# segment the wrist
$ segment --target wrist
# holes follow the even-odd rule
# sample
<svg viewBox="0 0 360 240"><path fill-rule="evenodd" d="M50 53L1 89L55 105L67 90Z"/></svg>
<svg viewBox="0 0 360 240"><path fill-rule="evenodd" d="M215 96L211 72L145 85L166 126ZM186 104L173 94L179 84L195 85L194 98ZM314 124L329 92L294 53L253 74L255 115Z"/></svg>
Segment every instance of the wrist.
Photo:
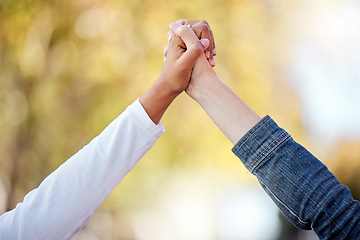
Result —
<svg viewBox="0 0 360 240"><path fill-rule="evenodd" d="M176 91L169 87L166 81L165 82L158 79L153 85L140 99L141 103L148 115L155 124L158 124L166 110L172 102L182 91Z"/></svg>
<svg viewBox="0 0 360 240"><path fill-rule="evenodd" d="M210 75L210 76L202 78L203 79L197 79L196 83L194 83L190 82L189 86L186 90L186 93L197 102L201 105L207 99L212 96L218 87L221 82L221 80L215 75Z"/></svg>
<svg viewBox="0 0 360 240"><path fill-rule="evenodd" d="M155 88L157 93L158 93L159 97L167 99L174 99L180 94L183 92L183 89L178 88L167 81L162 79L163 78L159 78L155 83L153 87Z"/></svg>

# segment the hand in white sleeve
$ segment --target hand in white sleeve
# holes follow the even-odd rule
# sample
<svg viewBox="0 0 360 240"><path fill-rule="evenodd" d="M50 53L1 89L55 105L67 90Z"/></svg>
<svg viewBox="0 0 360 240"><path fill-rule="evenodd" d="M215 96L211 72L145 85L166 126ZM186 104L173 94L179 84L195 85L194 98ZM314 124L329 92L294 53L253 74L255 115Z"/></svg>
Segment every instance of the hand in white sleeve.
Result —
<svg viewBox="0 0 360 240"><path fill-rule="evenodd" d="M15 209L0 216L0 239L71 239L83 227L90 217L110 193L151 147L164 131L162 124L155 125L148 116L138 100L137 100L111 123L100 134L52 173L41 183L39 187L33 190L26 195L23 202L18 204Z"/></svg>

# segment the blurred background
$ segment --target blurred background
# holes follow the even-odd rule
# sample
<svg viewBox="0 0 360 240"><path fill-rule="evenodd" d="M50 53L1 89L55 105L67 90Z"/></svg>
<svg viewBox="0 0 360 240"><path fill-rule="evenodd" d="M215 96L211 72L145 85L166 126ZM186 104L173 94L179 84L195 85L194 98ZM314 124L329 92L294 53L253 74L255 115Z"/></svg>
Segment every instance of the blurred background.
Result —
<svg viewBox="0 0 360 240"><path fill-rule="evenodd" d="M98 134L131 103L145 92L159 76L163 62L163 49L167 42L168 24L179 19L207 19L214 33L218 55L215 59L218 75L252 108L261 116L270 115L298 141L326 164L344 184L349 186L355 198L360 198L360 108L356 107L360 100L360 25L360 1L352 0L337 1L283 0L168 0L106 0L44 1L24 0L10 1L2 0L0 7L0 213L13 209L29 191L37 187L43 179ZM163 240L202 239L275 240L318 239L311 231L299 231L288 223L259 186L256 180L230 151L232 146L196 103L183 93L173 104L162 119L166 132L106 200L75 239Z"/></svg>

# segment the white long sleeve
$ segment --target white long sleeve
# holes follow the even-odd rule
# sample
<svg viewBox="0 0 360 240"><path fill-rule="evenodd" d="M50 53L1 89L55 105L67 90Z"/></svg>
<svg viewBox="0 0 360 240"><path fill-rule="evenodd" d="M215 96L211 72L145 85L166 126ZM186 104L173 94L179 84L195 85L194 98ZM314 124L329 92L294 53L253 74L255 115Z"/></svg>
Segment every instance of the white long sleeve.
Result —
<svg viewBox="0 0 360 240"><path fill-rule="evenodd" d="M0 239L71 239L85 224L99 206L124 177L153 145L158 138L165 132L162 124L155 125L148 116L138 100L133 103L126 110L104 129L99 135L47 177L38 187L27 194L22 203L17 204L16 208L0 216Z"/></svg>

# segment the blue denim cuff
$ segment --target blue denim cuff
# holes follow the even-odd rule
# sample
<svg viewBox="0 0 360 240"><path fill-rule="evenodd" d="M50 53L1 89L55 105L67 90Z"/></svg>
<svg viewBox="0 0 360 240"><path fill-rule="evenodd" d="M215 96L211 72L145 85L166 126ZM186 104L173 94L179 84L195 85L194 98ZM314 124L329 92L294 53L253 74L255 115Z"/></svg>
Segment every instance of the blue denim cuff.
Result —
<svg viewBox="0 0 360 240"><path fill-rule="evenodd" d="M262 119L253 127L236 143L232 149L232 151L243 163L246 168L253 174L257 167L261 165L262 161L278 146L290 136L285 130L279 127L271 117L267 115Z"/></svg>

